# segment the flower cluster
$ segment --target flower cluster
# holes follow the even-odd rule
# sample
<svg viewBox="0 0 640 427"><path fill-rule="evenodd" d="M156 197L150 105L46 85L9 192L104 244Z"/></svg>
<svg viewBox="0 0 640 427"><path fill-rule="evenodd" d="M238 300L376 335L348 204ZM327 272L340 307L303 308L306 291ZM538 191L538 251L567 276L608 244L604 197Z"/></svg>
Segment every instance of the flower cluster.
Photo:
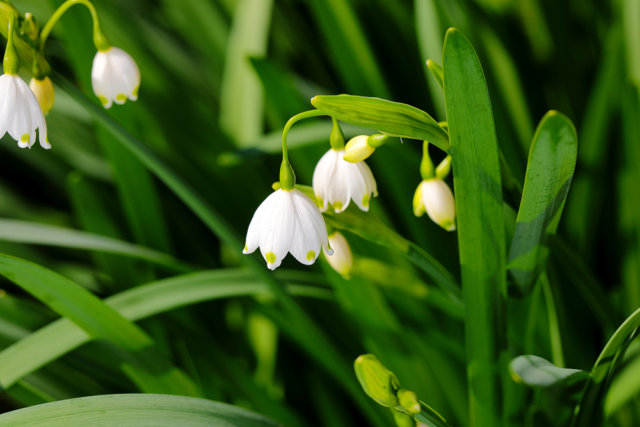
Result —
<svg viewBox="0 0 640 427"><path fill-rule="evenodd" d="M127 99L136 100L140 82L140 72L134 60L123 50L111 46L100 29L96 12L90 1L67 0L55 12L40 32L32 14L27 13L17 29L16 10L9 19L7 43L3 63L4 74L0 78L0 138L7 133L15 140L21 148L30 148L37 139L42 147L47 149L51 148L48 137L45 117L53 107L55 96L54 87L49 76L50 68L44 59L44 48L46 40L54 25L72 5L81 4L90 9L94 21L93 34L94 43L98 51L94 58L91 75L93 90L105 108L109 108L113 102L123 104ZM40 52L33 48L32 78L29 85L17 75L21 65L20 57L14 43L16 37L28 38L29 44L39 46Z"/></svg>
<svg viewBox="0 0 640 427"><path fill-rule="evenodd" d="M353 264L353 257L348 242L341 233L333 231L329 237L322 214L331 208L335 214L343 213L352 202L363 211L368 211L371 198L377 196L377 184L369 167L364 161L379 147L385 144L389 137L385 135L360 135L351 139L345 148L343 135L337 120L333 118L333 128L330 138L331 148L320 158L313 173L312 186L314 201L295 187L295 176L288 161L286 146L286 135L292 124L302 118L312 117L320 114L313 111L294 116L287 124L283 132L283 160L278 187L257 209L250 223L243 253L248 254L260 249L269 269L276 269L289 252L302 264L312 264L316 260L322 247L332 268L345 277L349 277ZM423 178L414 195L414 212L418 217L426 213L437 224L448 231L455 230L455 204L453 194L444 180L450 171L451 157L447 156L434 170L428 151L429 144L425 140L420 171Z"/></svg>

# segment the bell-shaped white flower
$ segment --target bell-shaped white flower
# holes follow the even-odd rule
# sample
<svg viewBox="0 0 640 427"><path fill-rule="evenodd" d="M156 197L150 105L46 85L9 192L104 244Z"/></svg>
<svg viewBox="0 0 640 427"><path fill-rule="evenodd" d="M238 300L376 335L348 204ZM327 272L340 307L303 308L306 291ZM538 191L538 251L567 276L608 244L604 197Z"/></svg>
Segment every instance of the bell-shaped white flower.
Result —
<svg viewBox="0 0 640 427"><path fill-rule="evenodd" d="M94 57L91 76L92 78L92 87L95 94L105 108L110 108L113 102L117 104L124 104L128 98L133 101L137 100L141 77L138 66L130 55L121 49L114 47L110 47L105 50L99 50Z"/></svg>
<svg viewBox="0 0 640 427"><path fill-rule="evenodd" d="M370 168L363 162L351 163L344 160L345 150L330 149L319 161L315 168L312 181L314 192L323 212L327 210L328 206L332 206L336 213L344 212L352 199L362 211L368 211L371 195L377 196L377 185Z"/></svg>
<svg viewBox="0 0 640 427"><path fill-rule="evenodd" d="M327 253L333 253L329 246L328 237L325 222L315 203L308 196L296 189L288 190L278 189L266 198L254 214L249 226L243 253L248 254L253 252L259 247L262 254L267 263L267 267L272 270L278 267L289 251L299 262L308 265L313 264L317 258L323 245Z"/></svg>
<svg viewBox="0 0 640 427"><path fill-rule="evenodd" d="M36 97L25 81L17 75L11 74L3 74L0 78L0 138L8 132L12 138L16 140L21 148L31 147L36 142L36 130L38 130L38 139L41 146L46 149L52 148L48 140L47 127L43 112Z"/></svg>
<svg viewBox="0 0 640 427"><path fill-rule="evenodd" d="M339 274L346 278L350 276L353 266L353 255L350 246L344 236L340 232L334 231L329 237L329 244L333 250L333 254L329 255L325 250L325 256L330 266Z"/></svg>
<svg viewBox="0 0 640 427"><path fill-rule="evenodd" d="M426 212L431 219L445 230L452 231L456 229L455 218L455 203L453 195L448 185L442 179L436 178L423 180L416 189L413 202L414 214L417 216L422 216Z"/></svg>

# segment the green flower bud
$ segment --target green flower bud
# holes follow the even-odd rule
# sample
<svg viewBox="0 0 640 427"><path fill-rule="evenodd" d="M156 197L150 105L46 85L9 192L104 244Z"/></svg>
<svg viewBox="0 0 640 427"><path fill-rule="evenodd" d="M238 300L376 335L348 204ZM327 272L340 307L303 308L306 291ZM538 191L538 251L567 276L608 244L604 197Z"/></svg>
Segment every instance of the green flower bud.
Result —
<svg viewBox="0 0 640 427"><path fill-rule="evenodd" d="M418 414L421 410L419 402L416 393L412 391L404 389L398 391L397 395L400 405L412 415Z"/></svg>
<svg viewBox="0 0 640 427"><path fill-rule="evenodd" d="M398 405L398 400L396 396L396 392L399 387L399 382L394 373L389 370L372 354L366 354L358 357L354 363L354 367L357 378L366 394L380 405L393 408Z"/></svg>

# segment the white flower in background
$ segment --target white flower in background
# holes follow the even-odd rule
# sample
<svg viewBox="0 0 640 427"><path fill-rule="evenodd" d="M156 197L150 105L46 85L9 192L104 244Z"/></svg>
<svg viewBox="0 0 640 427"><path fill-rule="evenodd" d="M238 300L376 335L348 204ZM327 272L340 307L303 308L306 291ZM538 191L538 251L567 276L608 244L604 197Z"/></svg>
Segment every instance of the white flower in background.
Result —
<svg viewBox="0 0 640 427"><path fill-rule="evenodd" d="M94 57L91 76L93 91L105 108L110 108L113 102L120 104L126 103L127 97L133 101L137 100L141 77L139 69L132 57L127 53L121 49L114 47L110 47L105 50L98 51Z"/></svg>
<svg viewBox="0 0 640 427"><path fill-rule="evenodd" d="M442 179L436 178L423 180L416 189L413 204L415 216L421 216L426 212L431 219L445 230L452 231L456 229L455 218L455 204L453 195L448 185Z"/></svg>
<svg viewBox="0 0 640 427"><path fill-rule="evenodd" d="M336 213L344 212L352 199L362 211L368 211L371 195L377 196L377 185L370 168L363 162L351 163L344 160L345 150L330 149L319 161L315 168L312 181L314 192L323 212L327 210L328 206L332 206Z"/></svg>
<svg viewBox="0 0 640 427"><path fill-rule="evenodd" d="M243 253L248 254L253 252L259 247L269 269L273 270L279 266L289 251L300 263L308 265L313 264L318 256L322 247L329 253L334 253L329 247L328 237L325 222L315 203L299 190L295 189L288 191L279 189L267 197L255 212L248 229L245 246Z"/></svg>
<svg viewBox="0 0 640 427"><path fill-rule="evenodd" d="M43 112L36 97L25 81L15 74L3 74L0 78L0 138L8 132L12 138L16 140L21 148L31 147L36 142L36 130L38 130L38 139L41 146L46 149L52 148L48 140L47 127Z"/></svg>
<svg viewBox="0 0 640 427"><path fill-rule="evenodd" d="M333 254L329 255L325 250L325 256L328 262L333 269L345 278L349 277L353 267L353 256L349 244L343 235L335 230L329 237L329 244L333 250Z"/></svg>
<svg viewBox="0 0 640 427"><path fill-rule="evenodd" d="M45 116L49 113L53 106L55 97L54 87L49 77L44 77L44 79L39 79L33 78L30 80L29 87L33 92L40 105Z"/></svg>

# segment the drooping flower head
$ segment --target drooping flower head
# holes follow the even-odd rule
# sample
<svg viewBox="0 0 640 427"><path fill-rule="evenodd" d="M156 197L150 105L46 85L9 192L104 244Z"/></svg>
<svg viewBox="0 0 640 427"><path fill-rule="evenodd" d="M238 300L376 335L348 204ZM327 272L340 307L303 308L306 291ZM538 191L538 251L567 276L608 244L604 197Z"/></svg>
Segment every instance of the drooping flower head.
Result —
<svg viewBox="0 0 640 427"><path fill-rule="evenodd" d="M110 46L106 49L98 51L94 57L91 76L92 78L92 87L95 94L99 99L105 108L110 108L113 102L117 104L124 104L128 98L133 101L137 100L141 77L139 69L132 57L122 49Z"/></svg>
<svg viewBox="0 0 640 427"><path fill-rule="evenodd" d="M17 75L20 66L20 62L18 54L13 43L13 31L15 23L15 15L9 21L8 39L3 62L4 73L0 78L0 138L7 133L18 142L18 146L22 148L31 147L38 138L42 147L47 149L52 148L48 140L47 127L43 112L36 97L25 81Z"/></svg>
<svg viewBox="0 0 640 427"><path fill-rule="evenodd" d="M371 196L377 196L377 184L370 169L364 161L353 163L348 162L343 159L345 150L332 148L322 156L315 168L313 176L313 187L316 197L320 203L323 213L330 205L336 213L343 212L348 206L352 199L362 211L368 211Z"/></svg>
<svg viewBox="0 0 640 427"><path fill-rule="evenodd" d="M328 237L325 222L315 203L303 193L296 189L278 189L266 198L254 214L248 229L245 246L243 253L248 254L253 252L259 247L269 269L273 270L279 266L289 252L301 263L307 265L313 264L317 258L323 246L328 253L333 253L329 246Z"/></svg>
<svg viewBox="0 0 640 427"><path fill-rule="evenodd" d="M442 179L434 178L433 179L423 180L417 188L414 197L414 214L419 217L426 212L433 221L447 231L452 231L456 229L455 216L455 203L453 195L448 185Z"/></svg>

